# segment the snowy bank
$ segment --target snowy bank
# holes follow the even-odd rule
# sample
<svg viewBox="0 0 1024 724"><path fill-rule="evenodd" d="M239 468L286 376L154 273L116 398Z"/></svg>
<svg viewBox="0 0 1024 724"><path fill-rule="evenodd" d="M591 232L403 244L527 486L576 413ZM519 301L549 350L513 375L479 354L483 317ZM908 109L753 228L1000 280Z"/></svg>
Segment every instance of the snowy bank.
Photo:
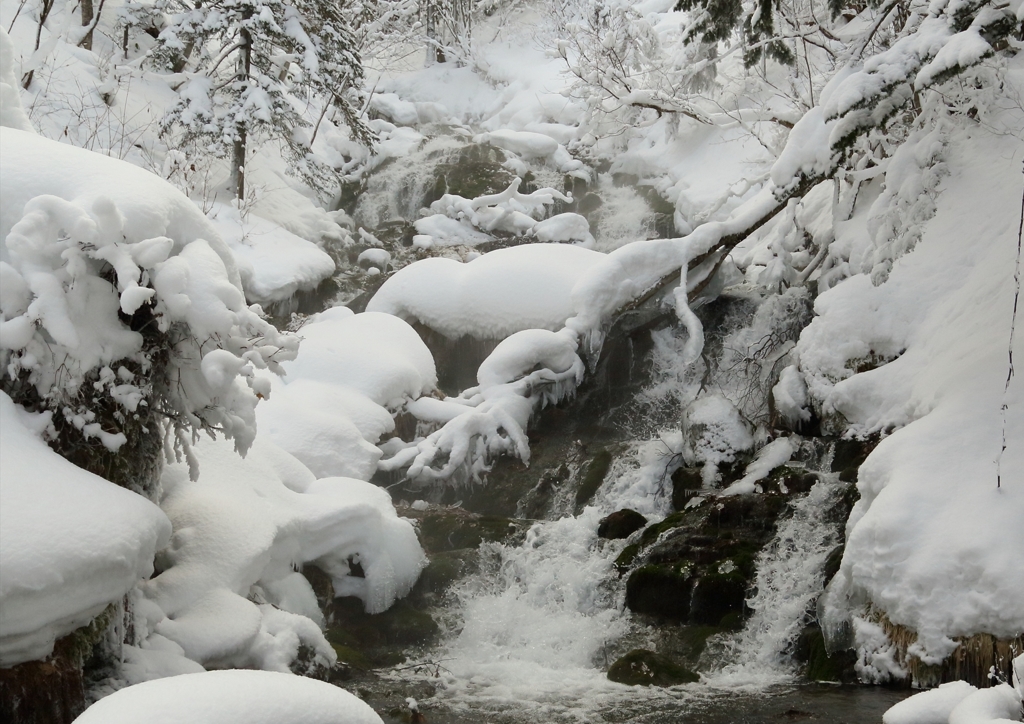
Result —
<svg viewBox="0 0 1024 724"><path fill-rule="evenodd" d="M15 405L5 393L0 393L0 624L0 665L5 667L49 656L56 639L86 624L112 602L120 601L127 591L153 572L154 553L166 544L172 530L166 516L150 501L71 464L48 447L39 435L48 425L49 415L32 415Z"/></svg>
<svg viewBox="0 0 1024 724"><path fill-rule="evenodd" d="M865 600L919 637L908 653L926 664L937 664L958 646L953 638L982 633L1009 639L1024 631L1024 596L1021 553L1024 544L1024 378L1018 373L1004 394L1007 375L1020 201L1019 139L978 131L958 133L949 147L948 172L933 219L923 225L921 237L914 250L895 261L886 281L857 274L818 297L815 307L818 316L804 332L798 346L800 364L815 404L825 419L846 420L851 434L889 433L859 469L860 499L850 516L843 565L825 595L826 627L836 631L847 617L862 615ZM864 621L858 642L863 648L861 675L868 679L907 675L896 661L873 654L879 644L869 633L877 628ZM840 228L836 240L856 249L855 229ZM873 355L882 361L875 369L854 374L852 369ZM1018 319L1014 355L1024 358L1024 340Z"/></svg>

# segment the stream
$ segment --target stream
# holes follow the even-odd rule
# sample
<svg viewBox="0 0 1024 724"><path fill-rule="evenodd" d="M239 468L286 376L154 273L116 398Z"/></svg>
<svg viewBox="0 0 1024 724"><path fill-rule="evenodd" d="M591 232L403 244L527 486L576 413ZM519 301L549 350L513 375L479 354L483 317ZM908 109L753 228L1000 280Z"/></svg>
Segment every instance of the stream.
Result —
<svg viewBox="0 0 1024 724"><path fill-rule="evenodd" d="M741 516L761 516L761 531L738 543L728 531L714 545L749 547L749 566L733 623L719 613L711 621L673 620L630 610L627 581L638 565L627 549L641 549L637 561L660 563L658 547L685 528L615 540L598 537L599 522L613 512L631 508L656 526L661 521L704 515L704 526L693 539L708 538L708 521L728 514L706 485L680 502L677 482L687 409L697 397L713 395L729 401L755 432L769 428L769 393L801 330L811 319L811 297L801 290L777 296L743 289L695 304L705 330L704 356L696 365L683 364L684 335L655 299L609 332L601 358L574 400L540 414L531 427L531 465L499 460L485 482L451 488L418 488L393 478L381 479L406 513L426 500L437 515L481 515L516 521L522 535L446 552L478 556L478 564L423 608L438 626L430 641L398 651L405 662L358 673L344 685L366 699L388 723L411 721L407 700L415 699L429 724L617 723L765 724L792 721L850 724L880 723L882 713L911 692L810 680L793 652L814 622L815 601L825 585L829 558L841 549L851 483L842 481L832 461L834 444L810 431L792 437L798 449L789 472L806 483L794 491L780 478L771 494L747 496ZM392 257L405 264L402 238L419 208L454 187L470 196L485 192L495 173L506 182L495 154L442 137L426 144L409 164L387 166L376 172L349 211L386 243L393 237ZM624 181L606 177L587 192L605 212L589 214L600 250L615 248L619 239L666 234L654 220L665 215ZM638 648L681 660L701 677L698 682L667 686L630 686L608 680L611 663ZM450 394L475 382L475 368L493 345L446 340L426 332L441 378ZM737 565L719 555L710 562L695 557L701 575L729 576ZM722 469L735 480L749 458ZM594 486L592 471L603 454L605 467ZM700 576L686 584L696 591Z"/></svg>

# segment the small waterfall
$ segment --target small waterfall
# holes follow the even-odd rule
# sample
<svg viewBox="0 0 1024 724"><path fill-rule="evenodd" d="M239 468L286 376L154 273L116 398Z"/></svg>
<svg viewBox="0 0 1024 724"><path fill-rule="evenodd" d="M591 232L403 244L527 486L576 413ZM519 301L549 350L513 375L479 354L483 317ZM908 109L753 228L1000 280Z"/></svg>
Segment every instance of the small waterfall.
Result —
<svg viewBox="0 0 1024 724"><path fill-rule="evenodd" d="M835 506L847 488L834 474L821 477L806 495L792 504L790 517L780 521L776 535L759 555L753 593L746 603L753 612L742 632L710 641L701 662L711 684L723 686L749 685L762 686L793 680L796 672L788 654L805 625L810 621L813 604L824 586L823 569L827 558L842 539L842 527L824 513Z"/></svg>
<svg viewBox="0 0 1024 724"><path fill-rule="evenodd" d="M401 221L412 222L419 218L420 211L437 182L436 168L456 157L466 145L465 141L457 137L441 135L430 138L418 149L399 160L389 159L367 176L365 188L360 195L353 213L354 220L361 226L368 229L376 229L389 222Z"/></svg>

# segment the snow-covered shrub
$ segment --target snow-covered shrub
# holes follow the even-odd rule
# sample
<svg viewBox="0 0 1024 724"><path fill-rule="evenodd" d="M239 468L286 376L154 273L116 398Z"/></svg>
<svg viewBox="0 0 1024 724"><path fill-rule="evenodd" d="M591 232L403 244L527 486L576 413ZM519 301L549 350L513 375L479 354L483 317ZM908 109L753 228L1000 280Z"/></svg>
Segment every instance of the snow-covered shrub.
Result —
<svg viewBox="0 0 1024 724"><path fill-rule="evenodd" d="M150 436L162 428L166 449L188 454L189 443L201 431L224 433L243 454L254 440L256 400L270 389L254 380L256 368L280 372L280 363L295 356L298 339L277 330L263 318L259 306L247 307L233 255L195 205L163 180L130 164L10 128L0 128L0 235L6 238L0 253L3 293L0 302L0 361L4 367L3 386L22 404L56 411L55 423L67 432L63 440L97 438L107 450L118 451L127 441L126 430Z"/></svg>

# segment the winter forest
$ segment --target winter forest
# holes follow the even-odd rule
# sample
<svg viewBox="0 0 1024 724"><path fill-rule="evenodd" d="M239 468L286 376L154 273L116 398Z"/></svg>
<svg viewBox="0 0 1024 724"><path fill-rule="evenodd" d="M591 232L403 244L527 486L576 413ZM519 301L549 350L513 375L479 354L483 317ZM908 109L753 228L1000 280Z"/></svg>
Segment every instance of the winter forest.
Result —
<svg viewBox="0 0 1024 724"><path fill-rule="evenodd" d="M1024 2L1020 0L0 0L0 718L12 724L675 724L767 724L784 720L850 724L974 724L1024 721L1024 302L1021 298L1024 218Z"/></svg>

